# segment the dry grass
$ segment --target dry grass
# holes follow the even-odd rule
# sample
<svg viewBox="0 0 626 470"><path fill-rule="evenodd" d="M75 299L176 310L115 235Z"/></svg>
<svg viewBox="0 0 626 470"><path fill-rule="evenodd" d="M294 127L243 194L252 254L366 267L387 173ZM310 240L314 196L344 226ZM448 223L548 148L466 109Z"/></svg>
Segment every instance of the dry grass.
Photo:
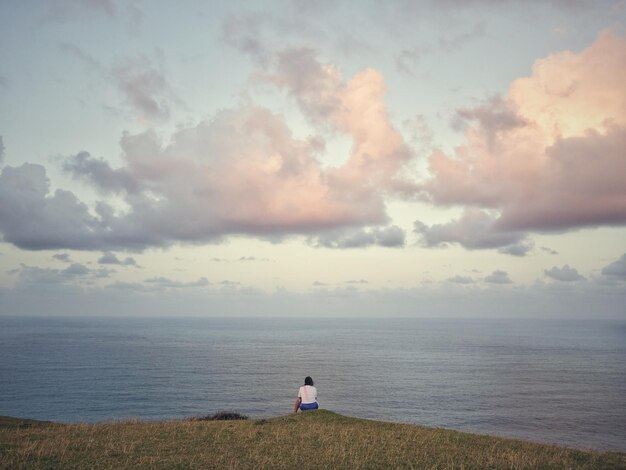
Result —
<svg viewBox="0 0 626 470"><path fill-rule="evenodd" d="M153 423L129 422L89 425L66 425L31 422L22 427L19 421L0 420L0 468L248 468L345 468L500 469L626 469L626 454L591 452L445 430L348 418L323 410L300 415L260 420L218 421L182 421ZM308 435L308 440L304 442L302 435Z"/></svg>

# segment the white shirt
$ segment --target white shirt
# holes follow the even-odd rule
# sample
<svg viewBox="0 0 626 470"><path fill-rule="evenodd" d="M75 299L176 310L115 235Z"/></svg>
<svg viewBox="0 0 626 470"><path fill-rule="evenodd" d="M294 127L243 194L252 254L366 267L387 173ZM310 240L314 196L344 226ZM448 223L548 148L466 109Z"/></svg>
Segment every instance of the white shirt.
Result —
<svg viewBox="0 0 626 470"><path fill-rule="evenodd" d="M298 397L302 399L302 403L305 404L313 403L317 401L317 389L313 386L305 385L300 387L298 394Z"/></svg>

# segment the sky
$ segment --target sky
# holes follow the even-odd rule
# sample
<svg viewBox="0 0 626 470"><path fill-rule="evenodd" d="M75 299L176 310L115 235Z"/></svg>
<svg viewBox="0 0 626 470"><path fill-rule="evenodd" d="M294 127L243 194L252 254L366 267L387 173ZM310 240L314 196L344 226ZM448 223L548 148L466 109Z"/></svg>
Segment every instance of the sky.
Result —
<svg viewBox="0 0 626 470"><path fill-rule="evenodd" d="M0 1L0 315L384 316L626 319L626 4L623 0L502 1L482 0L261 1L31 0L20 2Z"/></svg>

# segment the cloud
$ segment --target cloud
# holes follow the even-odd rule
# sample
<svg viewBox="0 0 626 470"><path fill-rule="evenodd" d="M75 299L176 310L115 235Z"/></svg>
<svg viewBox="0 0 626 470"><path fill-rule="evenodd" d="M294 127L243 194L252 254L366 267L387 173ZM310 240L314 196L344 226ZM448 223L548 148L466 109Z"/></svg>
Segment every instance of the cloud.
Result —
<svg viewBox="0 0 626 470"><path fill-rule="evenodd" d="M447 52L451 52L459 49L465 46L472 41L484 37L486 33L485 24L482 22L477 22L471 29L450 35L444 35L439 38L438 43L440 49Z"/></svg>
<svg viewBox="0 0 626 470"><path fill-rule="evenodd" d="M558 281L565 282L573 282L586 279L581 275L580 275L576 269L571 267L566 264L562 268L554 267L548 270L544 270L545 275L549 277Z"/></svg>
<svg viewBox="0 0 626 470"><path fill-rule="evenodd" d="M182 288L205 287L210 284L206 277L202 277L195 281L187 282L176 281L163 277L156 277L147 279L143 282L153 285L157 288L175 288L177 289Z"/></svg>
<svg viewBox="0 0 626 470"><path fill-rule="evenodd" d="M500 96L496 96L490 99L484 105L472 108L461 108L457 110L453 126L459 128L463 124L476 123L481 131L488 135L490 141L496 138L498 134L507 131L525 127L528 123L525 119L518 115L515 111L512 104L505 102Z"/></svg>
<svg viewBox="0 0 626 470"><path fill-rule="evenodd" d="M444 224L436 224L428 226L420 221L414 221L414 232L420 235L424 246L431 247L444 246L449 243L457 243L467 249L489 249L502 247L504 253L513 254L520 256L526 253L531 245L524 241L526 235L520 232L500 230L496 227L497 217L488 212L473 208L466 208L460 218Z"/></svg>
<svg viewBox="0 0 626 470"><path fill-rule="evenodd" d="M476 281L470 277L457 275L455 276L447 279L446 281L452 283L460 284L465 285L472 284Z"/></svg>
<svg viewBox="0 0 626 470"><path fill-rule="evenodd" d="M384 101L386 83L381 73L373 69L364 69L349 80L344 80L338 67L320 61L315 50L308 48L288 48L278 53L274 66L269 72L258 74L257 79L260 83L268 83L286 91L294 99L305 116L313 123L350 137L352 141L352 150L346 162L334 171L329 170L329 175L342 185L355 185L375 186L384 191L393 192L413 191L411 184L402 174L406 164L414 158L414 152L406 143L403 137L390 121Z"/></svg>
<svg viewBox="0 0 626 470"><path fill-rule="evenodd" d="M463 47L471 41L484 37L485 33L485 27L483 23L476 23L472 29L449 35L441 35L436 43L428 42L415 47L403 49L395 58L396 68L401 72L409 75L413 75L413 70L424 56L435 54L451 53Z"/></svg>
<svg viewBox="0 0 626 470"><path fill-rule="evenodd" d="M58 21L62 22L72 19L78 19L91 18L94 13L110 18L114 18L117 12L113 0L61 0L52 2L48 6L48 10L45 16L46 20Z"/></svg>
<svg viewBox="0 0 626 470"><path fill-rule="evenodd" d="M590 47L577 54L569 51L551 55L535 62L531 76L513 81L505 97L492 99L480 107L459 109L458 116L470 123L466 131L466 143L457 148L453 156L435 150L429 159L430 177L422 187L425 195L435 204L476 206L496 210L500 214L492 229L499 231L556 231L589 226L626 225L626 97L626 39L609 32L602 32Z"/></svg>
<svg viewBox="0 0 626 470"><path fill-rule="evenodd" d="M138 134L125 133L121 138L122 166L114 169L106 161L82 152L65 160L64 169L73 176L86 181L103 194L117 193L121 199L115 206L99 200L90 208L69 191L57 190L52 194L44 166L36 165L4 168L0 178L0 226L5 241L25 249L136 250L180 243L216 243L231 235L247 235L273 239L294 235L320 237L320 245L339 247L376 245L403 246L405 236L400 228L389 225L384 198L391 194L402 194L409 186L403 174L414 155L389 120L384 102L385 82L379 71L367 69L345 82L335 67L320 63L311 51L304 50L300 57L292 51L284 54L272 70L270 82L292 95L305 115L312 119L323 119L328 126L352 139L352 149L346 158L334 165L323 165L318 157L323 148L318 137L295 139L283 117L264 108L252 105L222 110L210 119L178 129L166 142L152 129Z"/></svg>
<svg viewBox="0 0 626 470"><path fill-rule="evenodd" d="M604 267L601 272L603 276L608 276L624 280L626 280L626 253L617 260Z"/></svg>
<svg viewBox="0 0 626 470"><path fill-rule="evenodd" d="M66 253L58 253L53 255L53 258L59 261L66 262L71 262L70 255Z"/></svg>
<svg viewBox="0 0 626 470"><path fill-rule="evenodd" d="M485 282L491 284L511 284L512 282L507 272L500 270L496 270L489 275L484 278Z"/></svg>
<svg viewBox="0 0 626 470"><path fill-rule="evenodd" d="M180 104L180 100L170 85L163 70L160 56L155 60L144 54L130 57L122 57L117 59L110 65L104 64L76 45L69 43L62 42L58 45L61 50L77 59L86 66L88 70L98 76L108 84L114 86L120 94L128 108L143 121L150 123L164 121L170 117L170 107L175 103Z"/></svg>
<svg viewBox="0 0 626 470"><path fill-rule="evenodd" d="M0 165L3 161L5 156L5 148L3 138L4 137L0 136Z"/></svg>
<svg viewBox="0 0 626 470"><path fill-rule="evenodd" d="M405 239L404 231L395 225L389 227L351 230L336 232L338 233L329 233L317 236L316 246L320 247L345 249L346 248L361 248L371 246L396 247L404 247Z"/></svg>
<svg viewBox="0 0 626 470"><path fill-rule="evenodd" d="M146 293L155 291L154 287L145 285L141 283L136 282L116 281L106 286L108 287L106 288L116 290L132 292L142 292Z"/></svg>
<svg viewBox="0 0 626 470"><path fill-rule="evenodd" d="M100 264L118 265L129 266L133 266L137 267L138 266L134 258L130 257L127 257L123 260L119 259L114 253L110 252L106 252L96 261Z"/></svg>
<svg viewBox="0 0 626 470"><path fill-rule="evenodd" d="M58 189L50 195L50 187L45 168L36 164L24 164L18 167L5 166L0 174L0 228L5 242L11 243L21 248L29 250L63 248L89 249L98 245L96 236L102 232L100 221L89 213L88 207L76 198L72 192Z"/></svg>
<svg viewBox="0 0 626 470"><path fill-rule="evenodd" d="M221 35L221 39L226 43L245 55L260 63L266 63L269 57L268 48L264 41L265 37L262 26L266 22L267 18L259 13L235 16L235 15L228 16L222 24Z"/></svg>
<svg viewBox="0 0 626 470"><path fill-rule="evenodd" d="M503 247L497 251L501 253L519 257L523 257L527 255L532 250L534 246L534 242L530 241L520 242L520 243Z"/></svg>
<svg viewBox="0 0 626 470"><path fill-rule="evenodd" d="M171 94L171 90L163 72L157 69L146 55L135 57L127 58L119 62L112 67L110 72L116 83L118 88L122 93L128 105L144 119L151 121L165 120L170 116L169 101L166 96Z"/></svg>
<svg viewBox="0 0 626 470"><path fill-rule="evenodd" d="M41 285L53 285L69 283L69 282L88 277L92 273L85 265L78 263L73 263L65 269L43 268L34 266L30 266L22 264L18 271L19 278L18 285L22 287Z"/></svg>
<svg viewBox="0 0 626 470"><path fill-rule="evenodd" d="M124 190L130 193L134 193L138 191L139 187L138 181L125 169L112 169L108 162L101 158L97 159L93 157L85 150L73 156L66 158L63 164L63 169L77 178L83 178L93 183L94 187L103 192L117 192Z"/></svg>

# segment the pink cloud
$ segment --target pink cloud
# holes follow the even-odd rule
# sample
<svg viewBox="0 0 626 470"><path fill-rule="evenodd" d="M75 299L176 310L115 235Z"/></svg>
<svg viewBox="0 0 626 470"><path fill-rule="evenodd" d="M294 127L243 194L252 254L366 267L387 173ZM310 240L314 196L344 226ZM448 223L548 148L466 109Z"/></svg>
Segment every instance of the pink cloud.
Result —
<svg viewBox="0 0 626 470"><path fill-rule="evenodd" d="M28 249L67 248L106 250L168 245L173 243L219 241L225 236L241 234L273 238L296 234L306 235L311 244L338 248L375 245L403 246L405 233L397 226L390 226L385 204L386 194L407 188L401 173L413 154L389 119L384 101L386 86L382 74L369 68L345 81L335 66L319 62L312 50L287 50L278 55L264 81L287 91L313 125L345 135L353 141L349 155L340 155L335 164L323 165L318 157L325 147L320 137L295 138L282 116L262 107L248 105L218 112L212 119L181 128L166 142L152 129L136 135L125 133L121 140L123 165L113 169L106 160L82 152L65 160L64 169L77 178L86 179L103 194L117 193L124 199L125 207L117 209L100 200L91 212L73 193L59 191L51 197L45 169L41 167L5 168L0 176L0 193L26 187L24 179L42 189L22 196L41 211L39 219L59 227L75 226L76 236L48 237L54 230L28 230L29 212L11 203L0 208L0 227L7 241ZM124 62L113 73L132 106L146 117L159 117L168 112L156 98L168 90L166 84L146 60ZM53 214L46 209L58 200L61 207Z"/></svg>
<svg viewBox="0 0 626 470"><path fill-rule="evenodd" d="M51 194L45 168L39 165L24 165L18 168L5 167L0 175L0 194L5 194L6 204L0 204L0 228L6 241L26 249L72 248L77 249L142 249L149 246L164 246L178 242L214 242L230 235L240 234L273 238L296 234L308 235L312 244L337 248L375 245L403 246L405 233L396 226L387 227L389 220L385 205L385 193L407 154L397 152L404 144L395 130L388 124L383 105L374 101L383 99L384 87L379 74L366 71L347 84L340 95L349 105L345 111L337 111L336 126L353 136L354 150L344 163L329 167L322 164L317 155L324 149L318 138L295 139L282 116L254 105L222 111L209 120L179 130L165 142L153 131L123 135L121 142L123 165L112 169L107 161L84 152L67 159L63 167L75 177L86 179L104 194L116 193L124 199L126 207L116 209L102 201L97 202L92 211L71 192L59 190Z"/></svg>
<svg viewBox="0 0 626 470"><path fill-rule="evenodd" d="M431 177L423 186L426 195L436 204L477 206L497 210L501 214L493 230L558 230L587 226L626 224L626 78L626 39L604 31L590 47L577 54L569 51L554 54L535 62L531 76L513 81L505 98L493 100L477 108L459 110L458 117L470 122L466 132L466 143L456 149L453 156L437 150L429 159Z"/></svg>
<svg viewBox="0 0 626 470"><path fill-rule="evenodd" d="M350 136L353 143L352 150L346 163L329 172L338 186L351 187L376 186L384 191L406 191L411 189L410 180L401 176L405 164L414 157L414 152L406 143L401 133L391 124L384 101L386 83L381 73L373 69L362 70L349 80L344 80L339 69L331 64L325 64L319 61L314 50L305 48L283 50L277 56L274 70L266 74L261 74L256 78L263 83L271 83L284 90L295 99L301 110L313 124Z"/></svg>

